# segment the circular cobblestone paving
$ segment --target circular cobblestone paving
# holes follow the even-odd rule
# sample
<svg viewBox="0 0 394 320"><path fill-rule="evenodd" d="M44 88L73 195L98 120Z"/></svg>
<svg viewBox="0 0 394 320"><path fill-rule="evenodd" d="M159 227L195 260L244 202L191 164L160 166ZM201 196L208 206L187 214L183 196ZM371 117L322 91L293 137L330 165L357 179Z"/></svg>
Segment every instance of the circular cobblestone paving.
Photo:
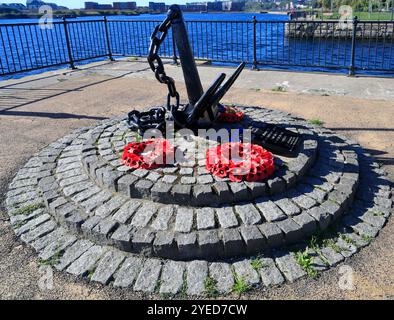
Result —
<svg viewBox="0 0 394 320"><path fill-rule="evenodd" d="M275 155L275 173L264 182L234 182L211 175L205 168L205 147L189 153L190 145L205 139L176 137L171 141L185 156L174 165L150 170L140 169L132 170L120 162L124 145L137 139L134 133L128 130L122 118L106 120L93 127L79 129L48 146L31 158L17 174L9 187L6 203L11 222L17 236L36 250L40 259L57 269L98 282L145 292L178 295L211 295L215 292L225 295L236 288L277 285L306 276L315 277L320 272L334 266L348 258L371 241L385 224L393 208L391 183L377 163L357 143L326 129L310 125L305 121L282 112L256 107L240 107L246 116L241 126L245 128L266 123L274 123L302 134L303 138L297 157L288 158Z"/></svg>

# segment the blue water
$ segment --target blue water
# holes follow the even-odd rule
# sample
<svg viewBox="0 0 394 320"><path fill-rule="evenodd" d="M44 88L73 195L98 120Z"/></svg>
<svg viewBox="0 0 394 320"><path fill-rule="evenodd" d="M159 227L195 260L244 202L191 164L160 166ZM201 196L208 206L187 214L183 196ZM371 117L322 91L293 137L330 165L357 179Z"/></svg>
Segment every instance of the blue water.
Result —
<svg viewBox="0 0 394 320"><path fill-rule="evenodd" d="M290 38L285 36L285 23L288 19L287 15L277 14L233 13L184 13L189 36L196 59L210 60L217 64L236 64L244 60L250 67L254 59L252 16L257 18L256 31L256 61L260 68L272 68L289 70L346 72L350 64L350 56L351 48L350 31L343 31L350 36L345 40L335 38L307 39ZM41 29L37 26L11 27L10 24L20 23L37 22L37 19L19 19L15 20L1 20L0 39L0 74L59 65L64 66L69 60L65 32L63 24L54 24L52 29ZM166 14L152 15L145 14L137 16L108 16L108 28L111 52L116 56L147 56L151 32L157 24L165 18ZM73 60L78 64L89 62L93 59L104 59L108 52L105 30L101 17L82 17L68 20L68 30ZM356 41L355 62L358 73L373 73L382 74L383 69L394 74L394 51L393 40L372 40ZM174 54L171 29L160 49L160 56L171 58ZM32 73L42 72L36 70ZM205 21L216 21L211 23Z"/></svg>

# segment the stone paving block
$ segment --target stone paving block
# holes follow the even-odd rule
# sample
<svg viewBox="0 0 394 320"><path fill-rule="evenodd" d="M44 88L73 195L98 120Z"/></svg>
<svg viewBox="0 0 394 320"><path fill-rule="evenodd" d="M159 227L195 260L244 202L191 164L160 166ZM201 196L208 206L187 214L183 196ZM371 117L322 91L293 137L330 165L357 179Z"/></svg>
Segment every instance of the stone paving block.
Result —
<svg viewBox="0 0 394 320"><path fill-rule="evenodd" d="M270 194L278 194L284 192L286 188L286 182L282 179L280 177L276 177L268 180L267 183Z"/></svg>
<svg viewBox="0 0 394 320"><path fill-rule="evenodd" d="M174 294L178 293L181 289L183 284L183 276L185 269L185 262L175 261L168 260L164 265L162 271L160 284L160 288L159 292L163 294Z"/></svg>
<svg viewBox="0 0 394 320"><path fill-rule="evenodd" d="M248 197L248 189L246 185L244 183L240 182L230 182L228 184L233 195L234 201L237 202L246 200Z"/></svg>
<svg viewBox="0 0 394 320"><path fill-rule="evenodd" d="M124 197L119 195L115 195L108 201L100 206L95 210L95 214L104 218L110 215L115 211L121 207L127 200L128 199Z"/></svg>
<svg viewBox="0 0 394 320"><path fill-rule="evenodd" d="M346 258L350 257L351 256L357 252L358 250L357 246L351 243L347 242L341 238L338 238L336 242L336 244L341 250L340 254Z"/></svg>
<svg viewBox="0 0 394 320"><path fill-rule="evenodd" d="M104 186L108 188L112 191L117 191L119 190L118 183L119 179L124 176L124 174L115 170L107 170L103 173L102 177L102 181Z"/></svg>
<svg viewBox="0 0 394 320"><path fill-rule="evenodd" d="M149 222L158 209L158 205L154 203L145 203L137 210L132 219L130 223L133 227L138 228L142 228L148 225Z"/></svg>
<svg viewBox="0 0 394 320"><path fill-rule="evenodd" d="M133 200L127 202L118 210L114 213L113 218L121 223L127 223L137 210L142 204L142 202L138 200L133 199Z"/></svg>
<svg viewBox="0 0 394 320"><path fill-rule="evenodd" d="M208 174L204 175L202 175L197 177L197 183L200 184L208 184L213 182L214 180L212 176Z"/></svg>
<svg viewBox="0 0 394 320"><path fill-rule="evenodd" d="M31 243L31 245L36 251L40 251L51 243L57 240L65 235L67 231L64 228L60 227L56 228L51 232L37 239Z"/></svg>
<svg viewBox="0 0 394 320"><path fill-rule="evenodd" d="M303 194L300 194L296 196L293 196L293 193L290 193L289 196L297 205L304 209L309 209L316 205L317 205L317 201Z"/></svg>
<svg viewBox="0 0 394 320"><path fill-rule="evenodd" d="M144 198L150 198L150 189L152 188L153 184L151 181L147 180L140 180L134 184L134 192L136 192L132 195L139 197Z"/></svg>
<svg viewBox="0 0 394 320"><path fill-rule="evenodd" d="M302 231L304 235L309 236L313 234L316 231L317 227L317 223L315 219L306 212L302 212L302 213L292 218L297 224L301 226Z"/></svg>
<svg viewBox="0 0 394 320"><path fill-rule="evenodd" d="M207 208L195 209L196 215L197 230L202 230L211 229L215 227L215 213L213 208L205 207Z"/></svg>
<svg viewBox="0 0 394 320"><path fill-rule="evenodd" d="M258 226L262 234L263 234L267 241L268 246L272 248L278 247L284 243L284 235L280 228L274 223L265 223Z"/></svg>
<svg viewBox="0 0 394 320"><path fill-rule="evenodd" d="M316 221L318 225L321 230L325 230L328 227L332 220L332 215L325 210L320 206L316 207L314 207L309 210L306 211L306 213L313 217Z"/></svg>
<svg viewBox="0 0 394 320"><path fill-rule="evenodd" d="M267 193L267 184L264 182L245 182L245 186L246 185L251 196L253 198L261 197L266 195Z"/></svg>
<svg viewBox="0 0 394 320"><path fill-rule="evenodd" d="M93 196L87 200L80 203L81 206L84 207L87 212L91 212L99 206L103 204L103 203L107 201L112 197L112 193L104 190Z"/></svg>
<svg viewBox="0 0 394 320"><path fill-rule="evenodd" d="M188 185L177 184L173 186L171 190L171 193L177 204L181 204L190 203L191 195L191 187L192 186Z"/></svg>
<svg viewBox="0 0 394 320"><path fill-rule="evenodd" d="M274 202L285 214L289 216L293 216L299 214L301 211L302 210L289 199L287 198L278 198L280 199L275 199Z"/></svg>
<svg viewBox="0 0 394 320"><path fill-rule="evenodd" d="M270 222L279 221L285 219L287 216L281 211L279 207L274 204L275 203L271 201L266 198L256 199L256 205L264 217L266 221Z"/></svg>
<svg viewBox="0 0 394 320"><path fill-rule="evenodd" d="M115 246L124 251L131 251L131 246L132 230L132 226L128 225L120 225L113 233L111 236L111 240Z"/></svg>
<svg viewBox="0 0 394 320"><path fill-rule="evenodd" d="M301 239L303 235L302 231L302 227L299 225L293 220L289 218L289 219L284 220L277 223L278 227L283 231L285 240L286 243L289 244L293 243Z"/></svg>
<svg viewBox="0 0 394 320"><path fill-rule="evenodd" d="M209 205L213 203L218 203L218 198L216 195L213 191L211 186L209 185L194 185L193 188L193 197L194 197L193 201L195 205L200 206L205 205Z"/></svg>
<svg viewBox="0 0 394 320"><path fill-rule="evenodd" d="M153 186L151 190L151 199L154 201L165 203L170 203L172 199L170 191L172 187L172 185L167 183L161 182L156 182Z"/></svg>
<svg viewBox="0 0 394 320"><path fill-rule="evenodd" d="M196 260L187 263L186 271L187 291L187 295L202 295L205 290L204 282L208 275L208 265L206 261Z"/></svg>
<svg viewBox="0 0 394 320"><path fill-rule="evenodd" d="M57 226L57 224L52 220L50 220L46 222L25 233L22 234L20 238L24 242L29 243L53 231Z"/></svg>
<svg viewBox="0 0 394 320"><path fill-rule="evenodd" d="M158 181L161 177L161 175L159 173L155 172L150 172L146 178L148 180L154 183Z"/></svg>
<svg viewBox="0 0 394 320"><path fill-rule="evenodd" d="M175 242L175 236L173 231L158 231L156 234L153 244L154 250L157 255L161 257L166 257L171 258L175 256L177 252L177 250Z"/></svg>
<svg viewBox="0 0 394 320"><path fill-rule="evenodd" d="M111 217L107 217L99 222L93 229L93 234L98 234L94 236L103 242L106 241L110 233L114 232L119 225L119 223Z"/></svg>
<svg viewBox="0 0 394 320"><path fill-rule="evenodd" d="M79 203L97 194L102 191L99 187L95 186L83 191L82 191L71 197L71 200L77 203Z"/></svg>
<svg viewBox="0 0 394 320"><path fill-rule="evenodd" d="M13 215L10 216L10 222L11 224L15 230L18 229L29 221L42 215L43 213L43 209L38 209L29 214L25 214Z"/></svg>
<svg viewBox="0 0 394 320"><path fill-rule="evenodd" d="M217 194L220 201L220 203L230 203L233 201L233 197L228 185L226 182L215 182L212 187L214 192Z"/></svg>
<svg viewBox="0 0 394 320"><path fill-rule="evenodd" d="M81 225L82 232L83 231L87 234L91 234L91 232L96 225L102 220L102 218L98 216L93 216L89 218Z"/></svg>
<svg viewBox="0 0 394 320"><path fill-rule="evenodd" d="M164 175L164 176L161 180L162 183L165 183L171 185L177 180L177 176L176 175L172 175L166 174L168 175Z"/></svg>
<svg viewBox="0 0 394 320"><path fill-rule="evenodd" d="M180 257L183 258L189 258L197 255L198 253L197 237L196 233L192 232L193 233L187 233L185 234L181 233L176 235L176 240Z"/></svg>
<svg viewBox="0 0 394 320"><path fill-rule="evenodd" d="M166 230L169 228L169 224L173 215L174 211L174 207L172 206L165 206L159 209L156 217L153 222L152 221L151 227L156 230Z"/></svg>
<svg viewBox="0 0 394 320"><path fill-rule="evenodd" d="M246 244L246 249L247 253L255 253L263 250L267 248L267 244L265 239L264 237L256 226L243 226L241 227L240 228L240 232Z"/></svg>
<svg viewBox="0 0 394 320"><path fill-rule="evenodd" d="M222 207L216 209L216 216L217 216L220 227L225 228L229 228L238 226L238 222L232 207Z"/></svg>
<svg viewBox="0 0 394 320"><path fill-rule="evenodd" d="M296 261L292 253L286 252L276 252L275 258L275 262L277 266L282 273L289 282L293 282L298 279L306 275L306 273Z"/></svg>
<svg viewBox="0 0 394 320"><path fill-rule="evenodd" d="M76 236L74 235L67 234L55 240L49 244L39 252L39 258L45 261L50 259L57 254L62 253L70 246L74 244L77 240ZM60 256L57 262L55 263L59 263Z"/></svg>
<svg viewBox="0 0 394 320"><path fill-rule="evenodd" d="M146 177L149 173L149 170L144 169L140 168L138 169L137 169L133 171L133 175L137 176L138 178L142 178Z"/></svg>
<svg viewBox="0 0 394 320"><path fill-rule="evenodd" d="M238 278L242 278L247 284L252 285L256 285L260 282L260 278L259 275L256 270L253 269L248 259L244 259L244 260L237 262L233 263L233 268L235 273Z"/></svg>
<svg viewBox="0 0 394 320"><path fill-rule="evenodd" d="M368 224L372 225L374 227L381 228L385 225L386 221L385 217L384 217L381 215L371 211L367 211L360 214L355 214L355 212L353 212L353 215L358 218L367 223Z"/></svg>
<svg viewBox="0 0 394 320"><path fill-rule="evenodd" d="M204 230L198 232L198 242L200 249L201 256L212 258L215 257L222 255L223 249L222 243L221 242L219 238L218 231L216 230Z"/></svg>
<svg viewBox="0 0 394 320"><path fill-rule="evenodd" d="M241 235L237 229L230 228L228 229L222 229L221 232L221 238L223 243L224 249L224 253L226 257L238 256L244 254L246 250L246 246L242 239Z"/></svg>
<svg viewBox="0 0 394 320"><path fill-rule="evenodd" d="M234 284L234 280L231 269L231 265L227 263L214 262L209 265L209 276L216 281L216 289L217 289L219 293L225 294L231 292Z"/></svg>
<svg viewBox="0 0 394 320"><path fill-rule="evenodd" d="M259 212L254 205L249 203L250 204L246 204L236 205L235 207L235 211L241 219L245 225L250 225L259 224L262 220Z"/></svg>
<svg viewBox="0 0 394 320"><path fill-rule="evenodd" d="M152 231L149 229L145 228L137 231L133 234L132 241L132 246L133 250L137 252L141 252L143 254L150 254L152 250L152 244L154 239L154 235Z"/></svg>
<svg viewBox="0 0 394 320"><path fill-rule="evenodd" d="M42 224L46 222L50 219L50 215L48 214L40 214L35 218L29 221L25 224L21 226L21 227L14 230L15 234L18 236L19 236ZM42 210L38 211L41 212L42 212Z"/></svg>
<svg viewBox="0 0 394 320"><path fill-rule="evenodd" d="M362 236L368 237L371 238L375 238L379 232L380 230L379 228L375 227L363 222L359 222L351 226L352 229Z"/></svg>
<svg viewBox="0 0 394 320"><path fill-rule="evenodd" d="M175 225L174 230L177 232L190 232L192 228L193 224L193 209L183 208L185 207L179 207L177 210L175 221Z"/></svg>
<svg viewBox="0 0 394 320"><path fill-rule="evenodd" d="M141 291L145 292L150 293L154 292L155 288L156 288L160 273L162 266L162 261L155 259L147 259L144 263L142 268L135 282L134 287L134 291Z"/></svg>
<svg viewBox="0 0 394 320"><path fill-rule="evenodd" d="M123 261L125 259L125 255L119 251L111 250L104 255L98 263L97 267L94 272L92 276L91 280L104 284L108 284L112 278L113 275L119 266Z"/></svg>
<svg viewBox="0 0 394 320"><path fill-rule="evenodd" d="M117 191L121 193L125 194L130 197L132 197L135 195L134 190L134 184L138 181L138 177L129 174L122 176L117 182Z"/></svg>
<svg viewBox="0 0 394 320"><path fill-rule="evenodd" d="M266 286L279 285L283 283L285 281L281 273L278 268L277 268L273 259L269 258L260 258L262 264L262 268L259 271L260 276L264 285Z"/></svg>
<svg viewBox="0 0 394 320"><path fill-rule="evenodd" d="M315 270L320 272L328 269L328 264L326 259L321 257L321 252L319 255L316 251L309 249L309 251L308 252L310 257L312 257L312 261L310 266Z"/></svg>
<svg viewBox="0 0 394 320"><path fill-rule="evenodd" d="M142 258L134 257L129 257L122 263L118 271L115 273L114 278L115 278L114 283L113 282L114 287L120 287L124 288L129 287L133 284L143 265L143 260Z"/></svg>
<svg viewBox="0 0 394 320"><path fill-rule="evenodd" d="M67 272L77 276L84 276L90 271L94 270L97 263L101 256L105 253L105 249L101 246L95 245L90 248L85 252L78 258L73 262L71 264L66 270Z"/></svg>
<svg viewBox="0 0 394 320"><path fill-rule="evenodd" d="M344 260L344 257L339 253L338 253L333 249L329 247L324 247L320 249L320 251L326 259L330 266L336 266L336 265Z"/></svg>

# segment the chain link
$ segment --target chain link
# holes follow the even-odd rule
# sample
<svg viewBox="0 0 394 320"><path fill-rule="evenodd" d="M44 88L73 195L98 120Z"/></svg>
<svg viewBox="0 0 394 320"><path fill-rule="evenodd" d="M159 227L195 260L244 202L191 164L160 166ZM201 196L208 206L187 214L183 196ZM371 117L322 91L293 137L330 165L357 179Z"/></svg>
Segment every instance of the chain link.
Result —
<svg viewBox="0 0 394 320"><path fill-rule="evenodd" d="M158 53L161 45L164 41L167 35L173 19L174 18L169 16L160 24L156 26L150 38L151 40L147 59L150 67L154 73L157 80L161 83L167 84L168 89L167 104L167 108L170 112L174 106L177 110L179 106L179 94L176 89L174 79L166 75L163 62ZM175 105L171 104L171 98L175 98Z"/></svg>

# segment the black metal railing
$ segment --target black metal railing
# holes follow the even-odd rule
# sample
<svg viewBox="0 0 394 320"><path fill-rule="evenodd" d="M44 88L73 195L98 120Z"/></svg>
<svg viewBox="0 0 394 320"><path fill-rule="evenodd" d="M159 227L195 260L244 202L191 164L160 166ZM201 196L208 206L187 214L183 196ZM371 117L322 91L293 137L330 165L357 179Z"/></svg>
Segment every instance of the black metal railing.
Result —
<svg viewBox="0 0 394 320"><path fill-rule="evenodd" d="M186 21L190 40L196 58L221 63L237 63L244 61L254 68L276 67L325 71L332 69L344 70L351 75L362 70L369 72L394 72L394 21L359 21L355 18L352 22L326 21L258 21L254 17L252 21ZM104 19L84 20L65 19L43 26L37 23L0 24L0 75L5 75L68 64L73 68L77 62L106 57L112 58L116 56L146 56L150 40L151 33L158 21L152 20L111 20ZM173 43L171 29L161 48L161 56L176 60L176 52Z"/></svg>

